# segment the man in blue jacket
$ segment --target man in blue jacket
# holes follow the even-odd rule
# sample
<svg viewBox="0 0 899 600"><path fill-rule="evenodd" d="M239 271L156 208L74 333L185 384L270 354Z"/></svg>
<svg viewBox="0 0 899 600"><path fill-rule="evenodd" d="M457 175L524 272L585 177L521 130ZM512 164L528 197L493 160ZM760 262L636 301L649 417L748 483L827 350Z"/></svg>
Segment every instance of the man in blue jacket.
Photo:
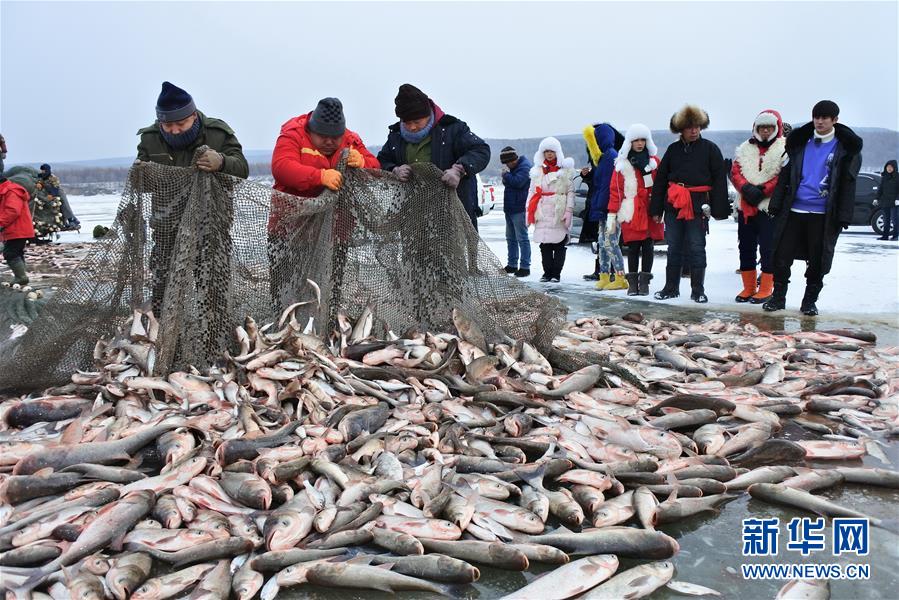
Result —
<svg viewBox="0 0 899 600"><path fill-rule="evenodd" d="M478 190L475 175L486 167L490 158L490 149L487 143L471 131L466 123L455 117L446 113L423 92L411 84L402 84L395 99L395 113L400 120L389 127L388 137L377 156L382 169L392 172L402 181L407 181L411 174L411 164L419 162L430 162L445 172L441 180L448 186L455 189L473 225L477 231Z"/></svg>
<svg viewBox="0 0 899 600"><path fill-rule="evenodd" d="M504 208L506 227L506 237L508 252L508 259L505 271L518 277L526 277L530 275L530 266L531 252L526 221L526 207L530 181L529 171L533 165L526 157L518 155L514 148L507 146L500 152L500 160L503 165L502 181L504 186Z"/></svg>

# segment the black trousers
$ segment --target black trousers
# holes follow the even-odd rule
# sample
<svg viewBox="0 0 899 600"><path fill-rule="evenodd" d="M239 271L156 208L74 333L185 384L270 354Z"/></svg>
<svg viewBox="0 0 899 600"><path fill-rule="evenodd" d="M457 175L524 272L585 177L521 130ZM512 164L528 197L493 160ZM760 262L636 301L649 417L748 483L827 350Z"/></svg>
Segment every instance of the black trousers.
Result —
<svg viewBox="0 0 899 600"><path fill-rule="evenodd" d="M738 244L740 260L740 271L755 271L757 251L760 258L762 272L771 274L771 248L774 225L773 218L766 213L761 211L755 215L746 219L742 211L738 211Z"/></svg>
<svg viewBox="0 0 899 600"><path fill-rule="evenodd" d="M791 211L787 218L786 224L778 245L774 252L773 265L774 283L789 284L791 269L794 258L797 254L808 257L807 266L805 274L808 286L823 286L822 260L825 231L825 214L799 213Z"/></svg>
<svg viewBox="0 0 899 600"><path fill-rule="evenodd" d="M639 264L642 255L642 271L646 273L651 272L654 258L653 254L654 244L652 237L638 241L632 241L627 243L628 263L628 272L633 273L640 271Z"/></svg>
<svg viewBox="0 0 899 600"><path fill-rule="evenodd" d="M544 276L552 278L552 277L559 278L564 265L567 250L568 236L564 240L558 243L541 243L540 246Z"/></svg>
<svg viewBox="0 0 899 600"><path fill-rule="evenodd" d="M4 242L3 257L8 264L18 259L24 259L27 238L20 238L18 239L8 240Z"/></svg>

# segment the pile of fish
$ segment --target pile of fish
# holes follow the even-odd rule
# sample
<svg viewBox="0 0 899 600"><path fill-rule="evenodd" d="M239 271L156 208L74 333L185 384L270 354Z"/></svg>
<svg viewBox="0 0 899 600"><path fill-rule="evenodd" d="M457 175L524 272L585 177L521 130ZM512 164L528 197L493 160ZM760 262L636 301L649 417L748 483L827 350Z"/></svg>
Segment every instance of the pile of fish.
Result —
<svg viewBox="0 0 899 600"><path fill-rule="evenodd" d="M673 579L679 543L656 527L712 511L745 492L761 500L832 516L865 516L810 492L842 483L899 487L899 472L870 468L807 469L806 460L880 455L881 440L898 432L899 348L878 348L869 334L857 331L780 334L714 321L696 325L644 320L640 315L584 319L568 324L546 356L524 341L487 339L472 321L455 310L455 333L408 332L373 338L373 315L367 309L355 323L341 315L336 330L323 340L296 319L297 308L318 301L318 288L310 281L313 299L288 307L277 322L261 326L249 318L236 331L235 349L210 369L153 376L159 325L149 308L137 308L119 335L95 345L96 371L74 373L68 385L0 403L0 587L15 598L240 598L274 598L280 590L301 584L451 595L480 578L480 566L523 571L540 562L556 566L509 598L640 598L665 585L683 594L719 594L713 590ZM792 582L780 594L828 597L827 582ZM816 440L792 442L777 436L787 423L815 432ZM620 558L651 560L617 573Z"/></svg>

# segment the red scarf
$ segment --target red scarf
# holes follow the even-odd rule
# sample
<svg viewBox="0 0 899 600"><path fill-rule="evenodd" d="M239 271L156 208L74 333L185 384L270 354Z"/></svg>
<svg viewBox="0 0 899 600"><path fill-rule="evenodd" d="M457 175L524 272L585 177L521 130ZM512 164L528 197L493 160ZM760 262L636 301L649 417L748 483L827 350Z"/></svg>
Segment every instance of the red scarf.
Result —
<svg viewBox="0 0 899 600"><path fill-rule="evenodd" d="M547 174L551 172L556 172L560 170L560 166L557 163L557 159L555 159L551 162L544 162L543 167L543 174Z"/></svg>
<svg viewBox="0 0 899 600"><path fill-rule="evenodd" d="M534 193L528 202L527 209L527 217L526 221L527 225L531 225L535 223L536 212L538 207L539 201L543 197L556 195L554 192L544 192L540 186L537 186ZM561 170L555 159L551 162L544 162L542 168L544 174Z"/></svg>

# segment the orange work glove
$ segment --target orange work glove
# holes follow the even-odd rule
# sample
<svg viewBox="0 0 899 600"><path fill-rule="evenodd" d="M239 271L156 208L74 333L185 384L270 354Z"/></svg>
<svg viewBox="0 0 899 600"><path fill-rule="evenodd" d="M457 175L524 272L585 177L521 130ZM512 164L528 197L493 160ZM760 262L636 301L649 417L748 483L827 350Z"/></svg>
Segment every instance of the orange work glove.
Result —
<svg viewBox="0 0 899 600"><path fill-rule="evenodd" d="M354 168L362 168L364 165L364 160L362 154L358 150L350 148L348 153L347 166Z"/></svg>
<svg viewBox="0 0 899 600"><path fill-rule="evenodd" d="M321 181L322 185L333 191L339 190L342 184L342 176L339 171L332 169L326 169L321 171Z"/></svg>

